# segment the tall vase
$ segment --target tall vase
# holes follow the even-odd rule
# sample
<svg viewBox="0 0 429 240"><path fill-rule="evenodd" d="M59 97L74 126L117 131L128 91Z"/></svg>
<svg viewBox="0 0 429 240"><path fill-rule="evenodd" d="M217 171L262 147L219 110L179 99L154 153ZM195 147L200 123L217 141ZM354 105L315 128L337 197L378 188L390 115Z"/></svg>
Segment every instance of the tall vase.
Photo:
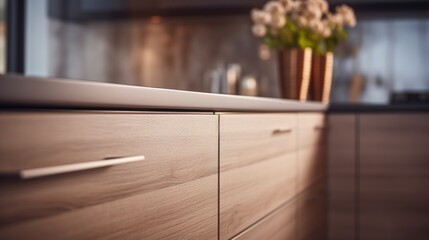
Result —
<svg viewBox="0 0 429 240"><path fill-rule="evenodd" d="M316 101L320 101L324 103L328 103L329 101L330 94L332 82L334 56L332 52L329 52L323 55L315 54L314 53L312 62L311 85L311 91L312 99Z"/></svg>
<svg viewBox="0 0 429 240"><path fill-rule="evenodd" d="M279 71L280 83L282 98L287 99L294 99L302 101L306 101L307 99L310 80L311 68L312 60L312 51L309 47L305 49L292 49L284 50L279 52Z"/></svg>

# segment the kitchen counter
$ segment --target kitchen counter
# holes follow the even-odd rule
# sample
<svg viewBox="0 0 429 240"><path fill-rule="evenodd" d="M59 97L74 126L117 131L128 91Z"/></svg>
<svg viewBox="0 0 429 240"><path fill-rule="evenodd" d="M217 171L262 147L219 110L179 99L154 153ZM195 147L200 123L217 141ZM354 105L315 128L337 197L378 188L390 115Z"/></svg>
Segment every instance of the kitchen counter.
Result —
<svg viewBox="0 0 429 240"><path fill-rule="evenodd" d="M385 104L387 105L377 104L333 104L328 107L328 112L333 113L381 113L398 112L398 113L402 112L406 113L411 112L429 112L429 104L397 104L393 105Z"/></svg>
<svg viewBox="0 0 429 240"><path fill-rule="evenodd" d="M327 110L327 105L320 103L259 97L253 97L195 92L114 84L75 80L55 79L32 77L27 77L19 75L0 75L0 106L5 107L57 108L74 109L95 109L124 110L164 110L187 111L209 111L274 112L292 112L303 111L310 112L323 111Z"/></svg>

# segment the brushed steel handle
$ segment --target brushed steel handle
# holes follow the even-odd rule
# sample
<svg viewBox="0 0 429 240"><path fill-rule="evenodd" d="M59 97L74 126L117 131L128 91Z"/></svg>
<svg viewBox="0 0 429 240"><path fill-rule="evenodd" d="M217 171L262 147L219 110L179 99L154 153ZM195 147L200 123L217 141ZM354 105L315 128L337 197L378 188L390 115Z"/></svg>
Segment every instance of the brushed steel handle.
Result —
<svg viewBox="0 0 429 240"><path fill-rule="evenodd" d="M275 135L280 134L291 133L292 131L292 129L290 128L279 128L274 130L273 130L272 134Z"/></svg>
<svg viewBox="0 0 429 240"><path fill-rule="evenodd" d="M123 157L103 160L90 162L72 164L55 166L30 169L22 170L18 172L20 179L30 179L48 176L61 174L79 171L99 168L130 163L135 162L142 161L146 158L143 156L132 156L128 157Z"/></svg>

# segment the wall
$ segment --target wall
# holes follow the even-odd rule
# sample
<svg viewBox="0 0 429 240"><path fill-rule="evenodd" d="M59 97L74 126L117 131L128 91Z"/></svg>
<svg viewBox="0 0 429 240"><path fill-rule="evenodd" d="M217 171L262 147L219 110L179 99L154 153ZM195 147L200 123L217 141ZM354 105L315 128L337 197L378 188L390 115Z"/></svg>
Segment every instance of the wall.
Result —
<svg viewBox="0 0 429 240"><path fill-rule="evenodd" d="M209 84L205 79L209 71L220 65L235 63L241 64L244 75L254 75L261 81L261 95L268 96L278 96L277 83L277 63L274 56L266 61L260 59L258 55L258 48L260 41L252 36L250 30L250 19L246 14L236 16L212 17L179 17L143 19L129 21L109 21L78 23L67 23L55 20L50 20L50 75L55 76L154 87L160 87L187 90L209 91Z"/></svg>

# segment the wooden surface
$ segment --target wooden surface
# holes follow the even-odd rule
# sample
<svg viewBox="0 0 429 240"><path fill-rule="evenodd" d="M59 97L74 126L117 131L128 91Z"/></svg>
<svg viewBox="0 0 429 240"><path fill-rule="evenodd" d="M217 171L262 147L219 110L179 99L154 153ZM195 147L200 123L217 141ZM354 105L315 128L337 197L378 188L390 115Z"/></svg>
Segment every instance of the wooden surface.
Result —
<svg viewBox="0 0 429 240"><path fill-rule="evenodd" d="M308 189L299 196L298 201L298 217L297 215L298 223L298 240L323 240L327 239L327 201L326 186L326 182L321 182Z"/></svg>
<svg viewBox="0 0 429 240"><path fill-rule="evenodd" d="M220 239L229 239L242 231L296 195L296 153L288 153L256 163L226 171L220 172Z"/></svg>
<svg viewBox="0 0 429 240"><path fill-rule="evenodd" d="M360 220L359 224L360 230L359 235L362 240L376 239L380 240L425 239L429 236L429 150L429 114L362 114L360 118L361 131L360 136L360 198Z"/></svg>
<svg viewBox="0 0 429 240"><path fill-rule="evenodd" d="M296 137L295 128L296 114L232 114L220 116L220 239L228 239L236 235L284 203L296 194ZM292 129L292 131L278 134L272 134L277 129Z"/></svg>
<svg viewBox="0 0 429 240"><path fill-rule="evenodd" d="M217 238L217 204L218 182L217 133L218 117L212 115L158 114L78 112L35 112L31 113L17 112L3 112L0 116L0 130L2 137L0 144L0 171L8 171L47 166L100 160L108 157L142 155L146 157L145 161L95 170L85 171L31 180L3 179L0 183L0 236L9 239L26 239L30 233L32 239L44 239L48 237L58 239L107 239L111 238L140 239L159 239L196 238L213 239Z"/></svg>
<svg viewBox="0 0 429 240"><path fill-rule="evenodd" d="M297 134L296 123L296 114L227 114L220 116L220 154L221 162L220 164L221 172L265 160L268 158L280 155L289 152L294 152L296 149L296 138ZM289 129L292 131L279 134L273 132L279 129Z"/></svg>
<svg viewBox="0 0 429 240"><path fill-rule="evenodd" d="M298 133L299 131L298 140L298 144L299 148L305 148L312 147L326 143L326 138L328 127L326 124L326 117L324 113L298 113Z"/></svg>
<svg viewBox="0 0 429 240"><path fill-rule="evenodd" d="M324 114L312 113L299 113L298 116L298 185L298 191L300 192L322 180L326 177L326 135L327 131Z"/></svg>
<svg viewBox="0 0 429 240"><path fill-rule="evenodd" d="M282 206L256 224L233 239L236 240L259 240L263 239L276 240L290 240L297 239L297 222L296 201L291 201Z"/></svg>
<svg viewBox="0 0 429 240"><path fill-rule="evenodd" d="M328 117L329 121L329 136L328 141L329 145L328 156L328 182L329 208L329 220L328 231L330 240L342 240L346 239L351 240L355 239L356 195L356 187L355 189L356 179L355 169L356 163L356 114L332 114Z"/></svg>
<svg viewBox="0 0 429 240"><path fill-rule="evenodd" d="M4 227L0 229L0 239L86 239L90 240L95 239L217 239L217 176L213 175L201 179L170 187L129 197L60 214L53 216Z"/></svg>

